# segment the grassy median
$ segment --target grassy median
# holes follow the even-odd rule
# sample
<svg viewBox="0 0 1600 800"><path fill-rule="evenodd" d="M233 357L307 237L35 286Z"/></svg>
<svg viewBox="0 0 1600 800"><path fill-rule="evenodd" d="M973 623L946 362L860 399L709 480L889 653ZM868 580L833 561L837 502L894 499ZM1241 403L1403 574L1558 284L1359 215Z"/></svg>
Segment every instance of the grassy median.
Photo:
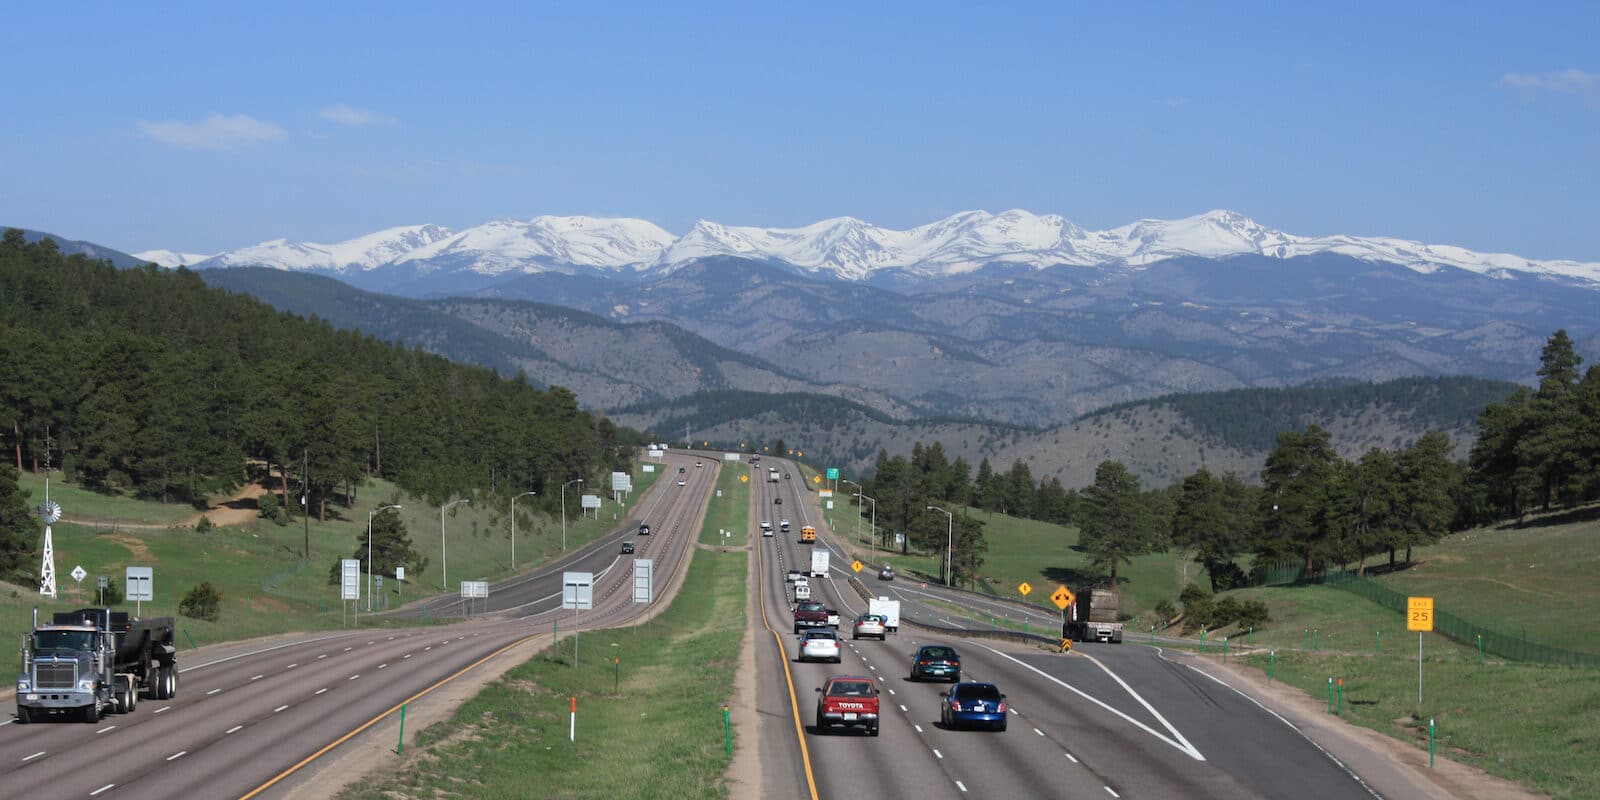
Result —
<svg viewBox="0 0 1600 800"><path fill-rule="evenodd" d="M460 708L452 719L421 732L402 766L389 775L338 795L347 800L411 798L721 798L729 795L723 777L729 761L723 707L730 699L745 625L746 551L701 548L694 554L684 585L669 607L650 625L582 633L574 668L573 640L565 635L559 644L511 671ZM749 495L732 470L724 470L700 540L720 542L719 529L743 523ZM577 699L577 742L569 741L570 697Z"/></svg>

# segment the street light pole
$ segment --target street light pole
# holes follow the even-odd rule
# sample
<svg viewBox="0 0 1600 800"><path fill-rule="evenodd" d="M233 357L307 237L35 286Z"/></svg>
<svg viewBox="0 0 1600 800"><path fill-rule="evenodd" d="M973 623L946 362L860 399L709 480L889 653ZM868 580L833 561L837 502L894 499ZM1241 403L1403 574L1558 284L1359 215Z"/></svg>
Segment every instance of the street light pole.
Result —
<svg viewBox="0 0 1600 800"><path fill-rule="evenodd" d="M856 496L866 500L872 503L871 510L871 521L870 526L872 542L875 547L877 543L875 519L876 502L874 498L865 495L858 492Z"/></svg>
<svg viewBox="0 0 1600 800"><path fill-rule="evenodd" d="M511 547L512 565L514 571L516 567L516 528L515 501L522 496L536 495L535 491L529 491L516 495L511 500Z"/></svg>
<svg viewBox="0 0 1600 800"><path fill-rule="evenodd" d="M372 555L373 549L372 543L373 539L373 519L377 513L391 509L401 509L402 505L386 505L369 512L368 539L368 556L366 565L368 574L368 612L372 612L373 576L373 559Z"/></svg>
<svg viewBox="0 0 1600 800"><path fill-rule="evenodd" d="M855 530L855 539L859 542L859 524L860 520L859 507L859 500L857 501L857 508ZM857 488L857 492L855 496L859 497L863 488L857 483L845 478L840 478L840 482L851 484Z"/></svg>
<svg viewBox="0 0 1600 800"><path fill-rule="evenodd" d="M941 512L947 516L947 551L945 571L945 581L947 586L952 586L953 558L953 513L941 507L927 505L926 510Z"/></svg>
<svg viewBox="0 0 1600 800"><path fill-rule="evenodd" d="M470 499L463 498L445 503L440 509L441 531L442 588L448 592L448 566L445 534L445 522L444 517L446 509L454 505L461 503L470 503Z"/></svg>
<svg viewBox="0 0 1600 800"><path fill-rule="evenodd" d="M566 515L564 497L565 488L569 485L583 482L583 478L577 478L566 482L562 486L561 502L562 522L562 550L566 550Z"/></svg>

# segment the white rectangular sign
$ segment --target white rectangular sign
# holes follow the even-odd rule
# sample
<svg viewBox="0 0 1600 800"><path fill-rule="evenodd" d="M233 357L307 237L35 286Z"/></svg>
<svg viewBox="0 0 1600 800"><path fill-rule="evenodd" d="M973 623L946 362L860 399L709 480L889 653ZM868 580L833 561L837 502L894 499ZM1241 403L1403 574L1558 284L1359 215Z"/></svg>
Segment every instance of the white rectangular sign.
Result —
<svg viewBox="0 0 1600 800"><path fill-rule="evenodd" d="M398 582L403 582L405 578L405 568L402 566L396 566L395 571L395 580Z"/></svg>
<svg viewBox="0 0 1600 800"><path fill-rule="evenodd" d="M581 508L586 509L599 509L601 506L601 498L596 495L586 495L581 496Z"/></svg>
<svg viewBox="0 0 1600 800"><path fill-rule="evenodd" d="M125 575L125 599L132 601L148 601L153 602L153 568L147 567L135 567L131 566L126 568Z"/></svg>
<svg viewBox="0 0 1600 800"><path fill-rule="evenodd" d="M723 457L725 461L736 461L740 460L740 453L726 452Z"/></svg>
<svg viewBox="0 0 1600 800"><path fill-rule="evenodd" d="M488 597L488 581L462 581L460 584L460 596L465 599L483 599Z"/></svg>
<svg viewBox="0 0 1600 800"><path fill-rule="evenodd" d="M629 474L624 472L611 472L611 487L612 491L625 491L631 488L631 480Z"/></svg>
<svg viewBox="0 0 1600 800"><path fill-rule="evenodd" d="M341 559L341 600L357 600L360 596L360 561L356 559Z"/></svg>
<svg viewBox="0 0 1600 800"><path fill-rule="evenodd" d="M634 602L647 604L651 602L653 595L653 580L652 561L648 559L634 559Z"/></svg>
<svg viewBox="0 0 1600 800"><path fill-rule="evenodd" d="M590 610L592 606L592 594L593 574L589 572L563 572L563 608L570 610Z"/></svg>
<svg viewBox="0 0 1600 800"><path fill-rule="evenodd" d="M832 490L824 489L818 492L819 497L824 498L829 498L833 496Z"/></svg>
<svg viewBox="0 0 1600 800"><path fill-rule="evenodd" d="M655 464L643 464L641 466L643 473L651 473L655 472Z"/></svg>
<svg viewBox="0 0 1600 800"><path fill-rule="evenodd" d="M648 457L655 458L660 458L664 457L664 449L654 448L647 451Z"/></svg>
<svg viewBox="0 0 1600 800"><path fill-rule="evenodd" d="M834 501L830 499L826 501L826 509L831 510L834 508Z"/></svg>

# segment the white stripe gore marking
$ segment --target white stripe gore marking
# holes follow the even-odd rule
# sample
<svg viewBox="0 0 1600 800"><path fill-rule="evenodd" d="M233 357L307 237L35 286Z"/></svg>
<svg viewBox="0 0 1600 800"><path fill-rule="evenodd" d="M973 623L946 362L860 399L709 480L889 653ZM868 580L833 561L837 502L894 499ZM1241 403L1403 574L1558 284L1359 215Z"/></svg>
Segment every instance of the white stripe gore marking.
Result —
<svg viewBox="0 0 1600 800"><path fill-rule="evenodd" d="M1104 786L1105 791L1115 798L1119 798L1121 796L1115 792L1110 786Z"/></svg>
<svg viewBox="0 0 1600 800"><path fill-rule="evenodd" d="M329 690L325 687L314 692L314 695L319 695Z"/></svg>
<svg viewBox="0 0 1600 800"><path fill-rule="evenodd" d="M1114 679L1129 694L1166 727L1176 740L1182 743L1199 760L1205 760L1187 739L1183 737L1179 731L1158 712L1153 706L1137 693L1119 676L1114 673L1099 660L1091 655L1084 654L1084 657L1094 663L1108 675Z"/></svg>
<svg viewBox="0 0 1600 800"><path fill-rule="evenodd" d="M243 725L236 725L225 732L225 734L231 734L238 731L242 729Z"/></svg>
<svg viewBox="0 0 1600 800"><path fill-rule="evenodd" d="M983 645L978 645L985 649L1024 668L1029 670L1062 687L1078 695L1135 726L1198 761L1205 761L1204 756L1185 740L1181 743L1159 733L1145 724L1110 706L1096 698L1040 670L1005 653ZM1158 713L1156 717L1161 720L1178 739L1183 739ZM1129 693L1133 694L1132 689L1128 688Z"/></svg>
<svg viewBox="0 0 1600 800"><path fill-rule="evenodd" d="M21 761L25 763L41 756L45 755L45 751L40 751L33 754L23 758Z"/></svg>
<svg viewBox="0 0 1600 800"><path fill-rule="evenodd" d="M117 725L111 725L104 728L100 729L96 731L96 735L103 733L108 732L117 728Z"/></svg>
<svg viewBox="0 0 1600 800"><path fill-rule="evenodd" d="M167 761L173 761L185 755L187 751L180 751L166 758Z"/></svg>
<svg viewBox="0 0 1600 800"><path fill-rule="evenodd" d="M942 753L937 749L935 747L932 751L937 758L943 759Z"/></svg>
<svg viewBox="0 0 1600 800"><path fill-rule="evenodd" d="M273 713L278 713L289 708L289 705L282 705L275 709Z"/></svg>
<svg viewBox="0 0 1600 800"><path fill-rule="evenodd" d="M106 785L90 793L90 797L96 796L115 787L115 784L106 784Z"/></svg>
<svg viewBox="0 0 1600 800"><path fill-rule="evenodd" d="M158 709L153 712L155 714L159 714L169 710L172 706L165 706Z"/></svg>
<svg viewBox="0 0 1600 800"><path fill-rule="evenodd" d="M960 780L955 781L957 787L964 793L968 791L964 784Z"/></svg>

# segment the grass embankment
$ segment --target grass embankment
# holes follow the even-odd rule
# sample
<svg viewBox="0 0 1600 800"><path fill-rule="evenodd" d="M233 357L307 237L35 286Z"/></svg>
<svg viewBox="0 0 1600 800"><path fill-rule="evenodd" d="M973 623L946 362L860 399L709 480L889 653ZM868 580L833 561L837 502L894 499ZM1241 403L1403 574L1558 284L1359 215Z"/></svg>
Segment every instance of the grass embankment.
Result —
<svg viewBox="0 0 1600 800"><path fill-rule="evenodd" d="M38 606L41 616L96 604L96 577L105 576L120 588L127 565L153 567L155 601L141 604L144 616L175 615L184 595L201 581L210 581L224 596L220 622L180 618L179 647L293 631L332 628L342 625L337 587L328 583L329 568L337 559L351 556L365 538L368 513L397 496L397 489L386 481L372 481L360 489L353 507L330 505L327 522L310 521L311 558L300 563L307 532L302 517L282 526L260 519L201 533L184 524L199 513L191 507L96 493L53 479L49 495L62 505L67 520L52 526L59 599L49 600L28 587L0 584L0 632L18 634L30 629L32 609ZM511 574L509 507L469 504L454 505L445 514L450 580L501 578ZM426 570L408 569L408 583L397 596L391 579L373 601L392 606L443 591L439 508L402 496L400 513L416 549L430 561ZM529 513L529 497L518 503L517 565L524 570L561 552L560 515ZM570 550L594 539L625 519L658 473L645 473L635 467L633 497L624 508L607 500L598 520L568 516L567 545ZM31 507L43 499L43 478L25 474L21 481ZM69 575L80 564L88 575L80 587ZM132 602L116 606L133 610Z"/></svg>
<svg viewBox="0 0 1600 800"><path fill-rule="evenodd" d="M653 625L581 633L576 669L570 637L509 673L460 708L451 720L421 731L403 766L386 778L339 795L347 800L458 797L535 798L720 798L728 795L722 779L727 763L723 707L731 696L745 626L746 552L701 548L695 553L682 589ZM698 541L705 545L721 544L721 529L743 530L749 504L749 485L740 485L735 470L723 470L718 485L723 497L713 499ZM568 741L570 699L577 697L577 742Z"/></svg>

